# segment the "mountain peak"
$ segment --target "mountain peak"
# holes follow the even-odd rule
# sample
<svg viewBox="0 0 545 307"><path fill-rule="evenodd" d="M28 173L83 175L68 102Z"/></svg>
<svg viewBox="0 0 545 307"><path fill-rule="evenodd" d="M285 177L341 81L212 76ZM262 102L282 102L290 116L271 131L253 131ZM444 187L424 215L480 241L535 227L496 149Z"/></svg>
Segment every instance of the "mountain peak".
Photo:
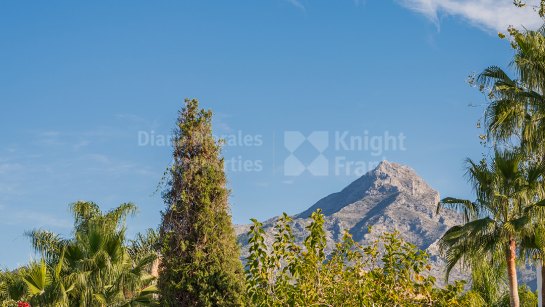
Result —
<svg viewBox="0 0 545 307"><path fill-rule="evenodd" d="M369 176L374 182L374 187L393 187L397 189L401 192L407 192L411 194L415 194L422 190L426 190L422 192L429 193L432 188L410 167L396 163L383 160L372 172L371 172L363 176Z"/></svg>
<svg viewBox="0 0 545 307"><path fill-rule="evenodd" d="M387 160L383 160L380 162L379 163L376 168L392 166L393 165L401 165L393 162L391 162Z"/></svg>
<svg viewBox="0 0 545 307"><path fill-rule="evenodd" d="M422 194L429 195L436 195L437 200L439 197L438 193L431 188L422 178L418 176L414 170L406 166L396 163L384 160L379 163L377 167L354 181L341 191L336 193L331 194L323 198L298 216L304 218L309 217L311 213L320 208L325 215L331 215L339 211L346 206L359 201L368 196L379 195L388 195L398 193L415 197Z"/></svg>
<svg viewBox="0 0 545 307"><path fill-rule="evenodd" d="M328 253L332 251L336 242L340 242L345 231L349 232L355 241L364 245L375 241L382 233L398 231L401 238L416 245L420 248L428 251L432 257L433 275L438 277L444 274L440 268L444 267L443 261L438 252L437 241L445 232L448 228L461 223L462 219L461 215L451 210L442 210L440 217L436 213L436 207L439 200L439 193L434 190L410 167L389 161L382 161L373 169L351 183L339 192L331 194L321 199L308 209L294 217L292 228L295 237L301 242L307 234L305 228L311 222L309 218L312 212L320 208L325 216L324 227L328 240L326 249ZM272 242L276 217L264 222L264 228L269 237L268 242ZM245 251L248 251L248 238L243 235L240 237ZM374 230L369 232L370 226Z"/></svg>
<svg viewBox="0 0 545 307"><path fill-rule="evenodd" d="M400 168L406 167L400 164L392 162L386 160L382 160L377 166L374 170L375 171L379 171L386 172L395 171L395 169Z"/></svg>
<svg viewBox="0 0 545 307"><path fill-rule="evenodd" d="M413 169L407 166L398 163L392 162L386 160L382 160L377 166L376 168L371 171L376 174L380 174L395 177L400 176L419 177Z"/></svg>

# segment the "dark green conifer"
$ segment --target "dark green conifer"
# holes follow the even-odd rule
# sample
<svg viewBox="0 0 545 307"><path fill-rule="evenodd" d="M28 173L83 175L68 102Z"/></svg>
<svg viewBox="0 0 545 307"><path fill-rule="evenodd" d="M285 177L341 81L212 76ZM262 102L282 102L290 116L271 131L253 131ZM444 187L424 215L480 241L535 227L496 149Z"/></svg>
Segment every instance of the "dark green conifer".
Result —
<svg viewBox="0 0 545 307"><path fill-rule="evenodd" d="M160 290L162 306L244 306L244 276L239 252L229 210L224 161L221 155L221 145L213 138L211 125L212 111L199 109L198 101L194 99L186 99L185 106L180 113L173 141L174 159L169 175L168 188L163 197L167 206L162 215L162 223L160 229L161 253L162 258L158 285Z"/></svg>

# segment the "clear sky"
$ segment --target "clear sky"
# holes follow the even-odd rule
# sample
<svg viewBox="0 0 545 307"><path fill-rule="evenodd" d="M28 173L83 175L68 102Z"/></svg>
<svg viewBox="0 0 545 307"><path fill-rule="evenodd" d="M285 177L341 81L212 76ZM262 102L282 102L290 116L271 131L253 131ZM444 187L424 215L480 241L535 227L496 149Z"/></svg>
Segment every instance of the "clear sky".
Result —
<svg viewBox="0 0 545 307"><path fill-rule="evenodd" d="M0 267L12 268L33 258L25 232L34 228L48 229L68 235L72 224L67 205L77 200L91 200L108 209L126 201L138 204L140 213L129 221L129 234L159 225L163 203L156 189L171 159L171 148L164 142L172 130L185 97L199 98L203 107L214 110L214 133L226 139L225 155L234 223L246 223L252 217L263 219L285 212L298 214L323 196L341 189L382 159L408 164L444 196L470 196L470 189L464 178L463 161L466 157L479 158L481 153L476 123L482 114L483 97L465 82L468 75L493 64L507 66L513 51L495 34L509 23L536 25L533 15L511 9L511 0L497 2L484 0L328 1L323 0L145 1L30 1L4 0L0 6ZM316 166L319 177L307 170L296 176L285 172L290 146L295 148L293 156L306 167L322 152L322 164ZM300 145L298 136L308 136L315 135Z"/></svg>

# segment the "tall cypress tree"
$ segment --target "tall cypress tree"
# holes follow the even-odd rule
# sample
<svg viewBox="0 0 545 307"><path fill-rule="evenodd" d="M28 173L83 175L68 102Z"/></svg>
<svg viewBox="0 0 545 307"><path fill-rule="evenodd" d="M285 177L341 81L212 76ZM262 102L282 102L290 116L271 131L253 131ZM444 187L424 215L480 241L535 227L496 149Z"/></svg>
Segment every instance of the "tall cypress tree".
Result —
<svg viewBox="0 0 545 307"><path fill-rule="evenodd" d="M244 280L243 269L229 210L224 161L221 155L221 146L212 136L212 111L200 109L196 99L185 99L185 106L180 113L174 137L173 164L171 168L167 191L163 195L167 207L162 213L162 224L160 228L161 253L162 257L158 282L161 298L162 306L244 306Z"/></svg>

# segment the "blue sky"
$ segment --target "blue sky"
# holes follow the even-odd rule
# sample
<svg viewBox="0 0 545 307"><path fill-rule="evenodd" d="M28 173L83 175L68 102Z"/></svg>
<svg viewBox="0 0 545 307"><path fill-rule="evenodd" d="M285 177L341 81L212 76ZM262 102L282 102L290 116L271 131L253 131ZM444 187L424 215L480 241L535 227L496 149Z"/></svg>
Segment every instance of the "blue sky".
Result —
<svg viewBox="0 0 545 307"><path fill-rule="evenodd" d="M0 2L0 214L0 267L12 268L33 258L25 232L34 228L48 229L69 235L71 223L67 205L77 200L92 200L107 209L128 201L138 204L140 213L129 221L129 234L159 225L163 203L156 189L171 159L171 148L162 142L171 132L185 96L200 99L202 106L213 109L215 134L232 141L225 149L234 222L245 223L252 217L263 219L285 212L293 214L304 210L320 198L349 184L359 174L343 164L337 173L332 165L336 159L360 163L368 167L383 159L408 164L443 195L470 196L470 189L463 176L463 160L467 157L479 158L482 151L475 124L482 114L483 97L465 83L467 76L492 64L507 65L512 54L506 41L499 40L495 33L508 24L536 26L532 13L512 10L509 0L499 2L454 0L354 1L239 0L235 1L94 1L90 2L58 1L38 2L4 1ZM285 176L283 165L290 152L284 147L285 131L298 131L306 137L315 131L326 132L330 140L323 154L330 164L328 176L315 176L306 171L299 176ZM397 147L335 148L334 134L344 134L362 140L365 136L383 141L387 135L396 137ZM303 164L308 165L318 154L312 143L305 142L294 153Z"/></svg>

